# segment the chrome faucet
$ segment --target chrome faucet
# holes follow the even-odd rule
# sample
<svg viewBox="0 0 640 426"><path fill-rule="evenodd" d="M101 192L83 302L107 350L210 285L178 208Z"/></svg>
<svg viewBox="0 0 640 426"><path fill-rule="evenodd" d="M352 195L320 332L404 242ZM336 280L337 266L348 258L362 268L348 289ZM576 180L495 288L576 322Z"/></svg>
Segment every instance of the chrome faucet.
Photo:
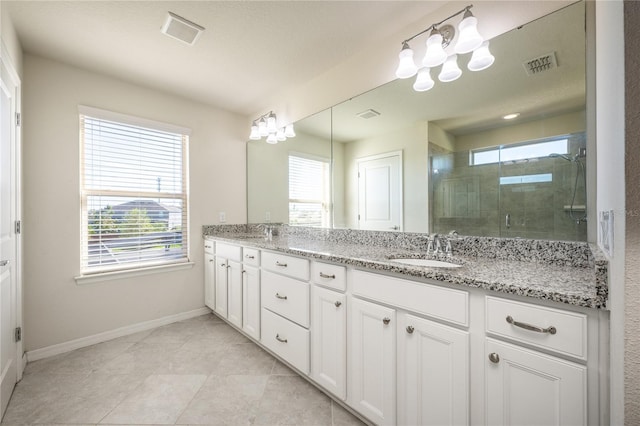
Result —
<svg viewBox="0 0 640 426"><path fill-rule="evenodd" d="M427 250L427 254L436 254L440 253L441 249L441 243L440 238L438 234L432 234L434 235L429 238L428 243Z"/></svg>

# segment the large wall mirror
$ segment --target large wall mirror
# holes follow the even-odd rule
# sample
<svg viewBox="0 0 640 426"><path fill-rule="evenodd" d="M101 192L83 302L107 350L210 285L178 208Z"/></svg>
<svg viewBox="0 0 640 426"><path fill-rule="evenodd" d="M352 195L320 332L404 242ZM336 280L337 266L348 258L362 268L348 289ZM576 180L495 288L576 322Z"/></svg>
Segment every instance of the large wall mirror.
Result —
<svg viewBox="0 0 640 426"><path fill-rule="evenodd" d="M445 233L455 229L463 235L569 240L587 240L586 154L594 155L586 150L585 3L578 2L491 40L491 50L496 59L492 67L479 73L466 70L466 56L458 62L464 72L458 80L450 83L439 82L428 92L416 92L412 89L413 79L394 81L351 99L296 123L297 137L277 145L268 145L263 140L248 143L248 222L274 222L323 227ZM549 60L550 66L533 69L529 62L536 59L536 65ZM518 113L516 119L504 120L504 115Z"/></svg>

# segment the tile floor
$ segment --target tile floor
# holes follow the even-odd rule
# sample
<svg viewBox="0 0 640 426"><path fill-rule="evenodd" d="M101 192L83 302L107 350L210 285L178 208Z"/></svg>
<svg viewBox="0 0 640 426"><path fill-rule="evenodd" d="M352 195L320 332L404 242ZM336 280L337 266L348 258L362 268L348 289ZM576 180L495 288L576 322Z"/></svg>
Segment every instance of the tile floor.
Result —
<svg viewBox="0 0 640 426"><path fill-rule="evenodd" d="M21 382L17 385L3 420L2 425L45 424L49 425L144 424L243 425L363 425L359 420L259 347L214 315L205 315L77 350L28 364Z"/></svg>

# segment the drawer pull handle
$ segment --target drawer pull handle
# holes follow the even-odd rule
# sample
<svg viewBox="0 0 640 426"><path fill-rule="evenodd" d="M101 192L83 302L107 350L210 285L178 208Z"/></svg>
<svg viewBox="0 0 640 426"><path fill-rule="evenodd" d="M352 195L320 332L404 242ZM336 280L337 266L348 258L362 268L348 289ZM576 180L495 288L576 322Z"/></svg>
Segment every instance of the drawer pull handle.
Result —
<svg viewBox="0 0 640 426"><path fill-rule="evenodd" d="M245 258L251 259L255 259L255 256L251 255L245 255Z"/></svg>
<svg viewBox="0 0 640 426"><path fill-rule="evenodd" d="M406 327L406 332L410 334L412 334L414 331L414 327L410 325Z"/></svg>
<svg viewBox="0 0 640 426"><path fill-rule="evenodd" d="M277 294L276 292L275 297L282 300L287 300L287 295L283 296L278 293Z"/></svg>
<svg viewBox="0 0 640 426"><path fill-rule="evenodd" d="M319 274L321 278L331 279L335 279L336 278L335 274L330 274L332 275L325 274L322 272L319 273Z"/></svg>
<svg viewBox="0 0 640 426"><path fill-rule="evenodd" d="M287 265L286 263L281 263L278 261L276 261L276 266L283 267L285 267L286 269Z"/></svg>
<svg viewBox="0 0 640 426"><path fill-rule="evenodd" d="M386 317L382 320L384 325L388 325L390 323L391 319L387 317Z"/></svg>
<svg viewBox="0 0 640 426"><path fill-rule="evenodd" d="M282 343L287 343L287 339L286 338L284 339L280 338L279 334L278 334L275 336L276 340L277 340Z"/></svg>
<svg viewBox="0 0 640 426"><path fill-rule="evenodd" d="M491 362L494 363L499 363L500 359L499 355L496 353L490 353L488 357Z"/></svg>
<svg viewBox="0 0 640 426"><path fill-rule="evenodd" d="M536 332L541 333L547 333L555 335L557 331L555 327L551 326L546 328L543 328L532 325L526 323L515 321L511 316L507 316L506 321L510 324L527 330Z"/></svg>
<svg viewBox="0 0 640 426"><path fill-rule="evenodd" d="M338 301L337 301L333 304L337 307L340 307L342 304L342 302Z"/></svg>
<svg viewBox="0 0 640 426"><path fill-rule="evenodd" d="M209 262L213 262L213 259L209 259Z"/></svg>
<svg viewBox="0 0 640 426"><path fill-rule="evenodd" d="M226 263L221 263L220 266L225 267L227 266Z"/></svg>

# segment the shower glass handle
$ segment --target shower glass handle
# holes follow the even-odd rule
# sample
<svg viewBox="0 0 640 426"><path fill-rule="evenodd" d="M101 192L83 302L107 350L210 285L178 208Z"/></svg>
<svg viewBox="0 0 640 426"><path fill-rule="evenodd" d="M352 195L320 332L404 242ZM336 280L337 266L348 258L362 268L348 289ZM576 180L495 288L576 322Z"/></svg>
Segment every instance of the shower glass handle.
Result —
<svg viewBox="0 0 640 426"><path fill-rule="evenodd" d="M511 226L511 217L509 213L505 215L505 224L506 228L510 228Z"/></svg>

